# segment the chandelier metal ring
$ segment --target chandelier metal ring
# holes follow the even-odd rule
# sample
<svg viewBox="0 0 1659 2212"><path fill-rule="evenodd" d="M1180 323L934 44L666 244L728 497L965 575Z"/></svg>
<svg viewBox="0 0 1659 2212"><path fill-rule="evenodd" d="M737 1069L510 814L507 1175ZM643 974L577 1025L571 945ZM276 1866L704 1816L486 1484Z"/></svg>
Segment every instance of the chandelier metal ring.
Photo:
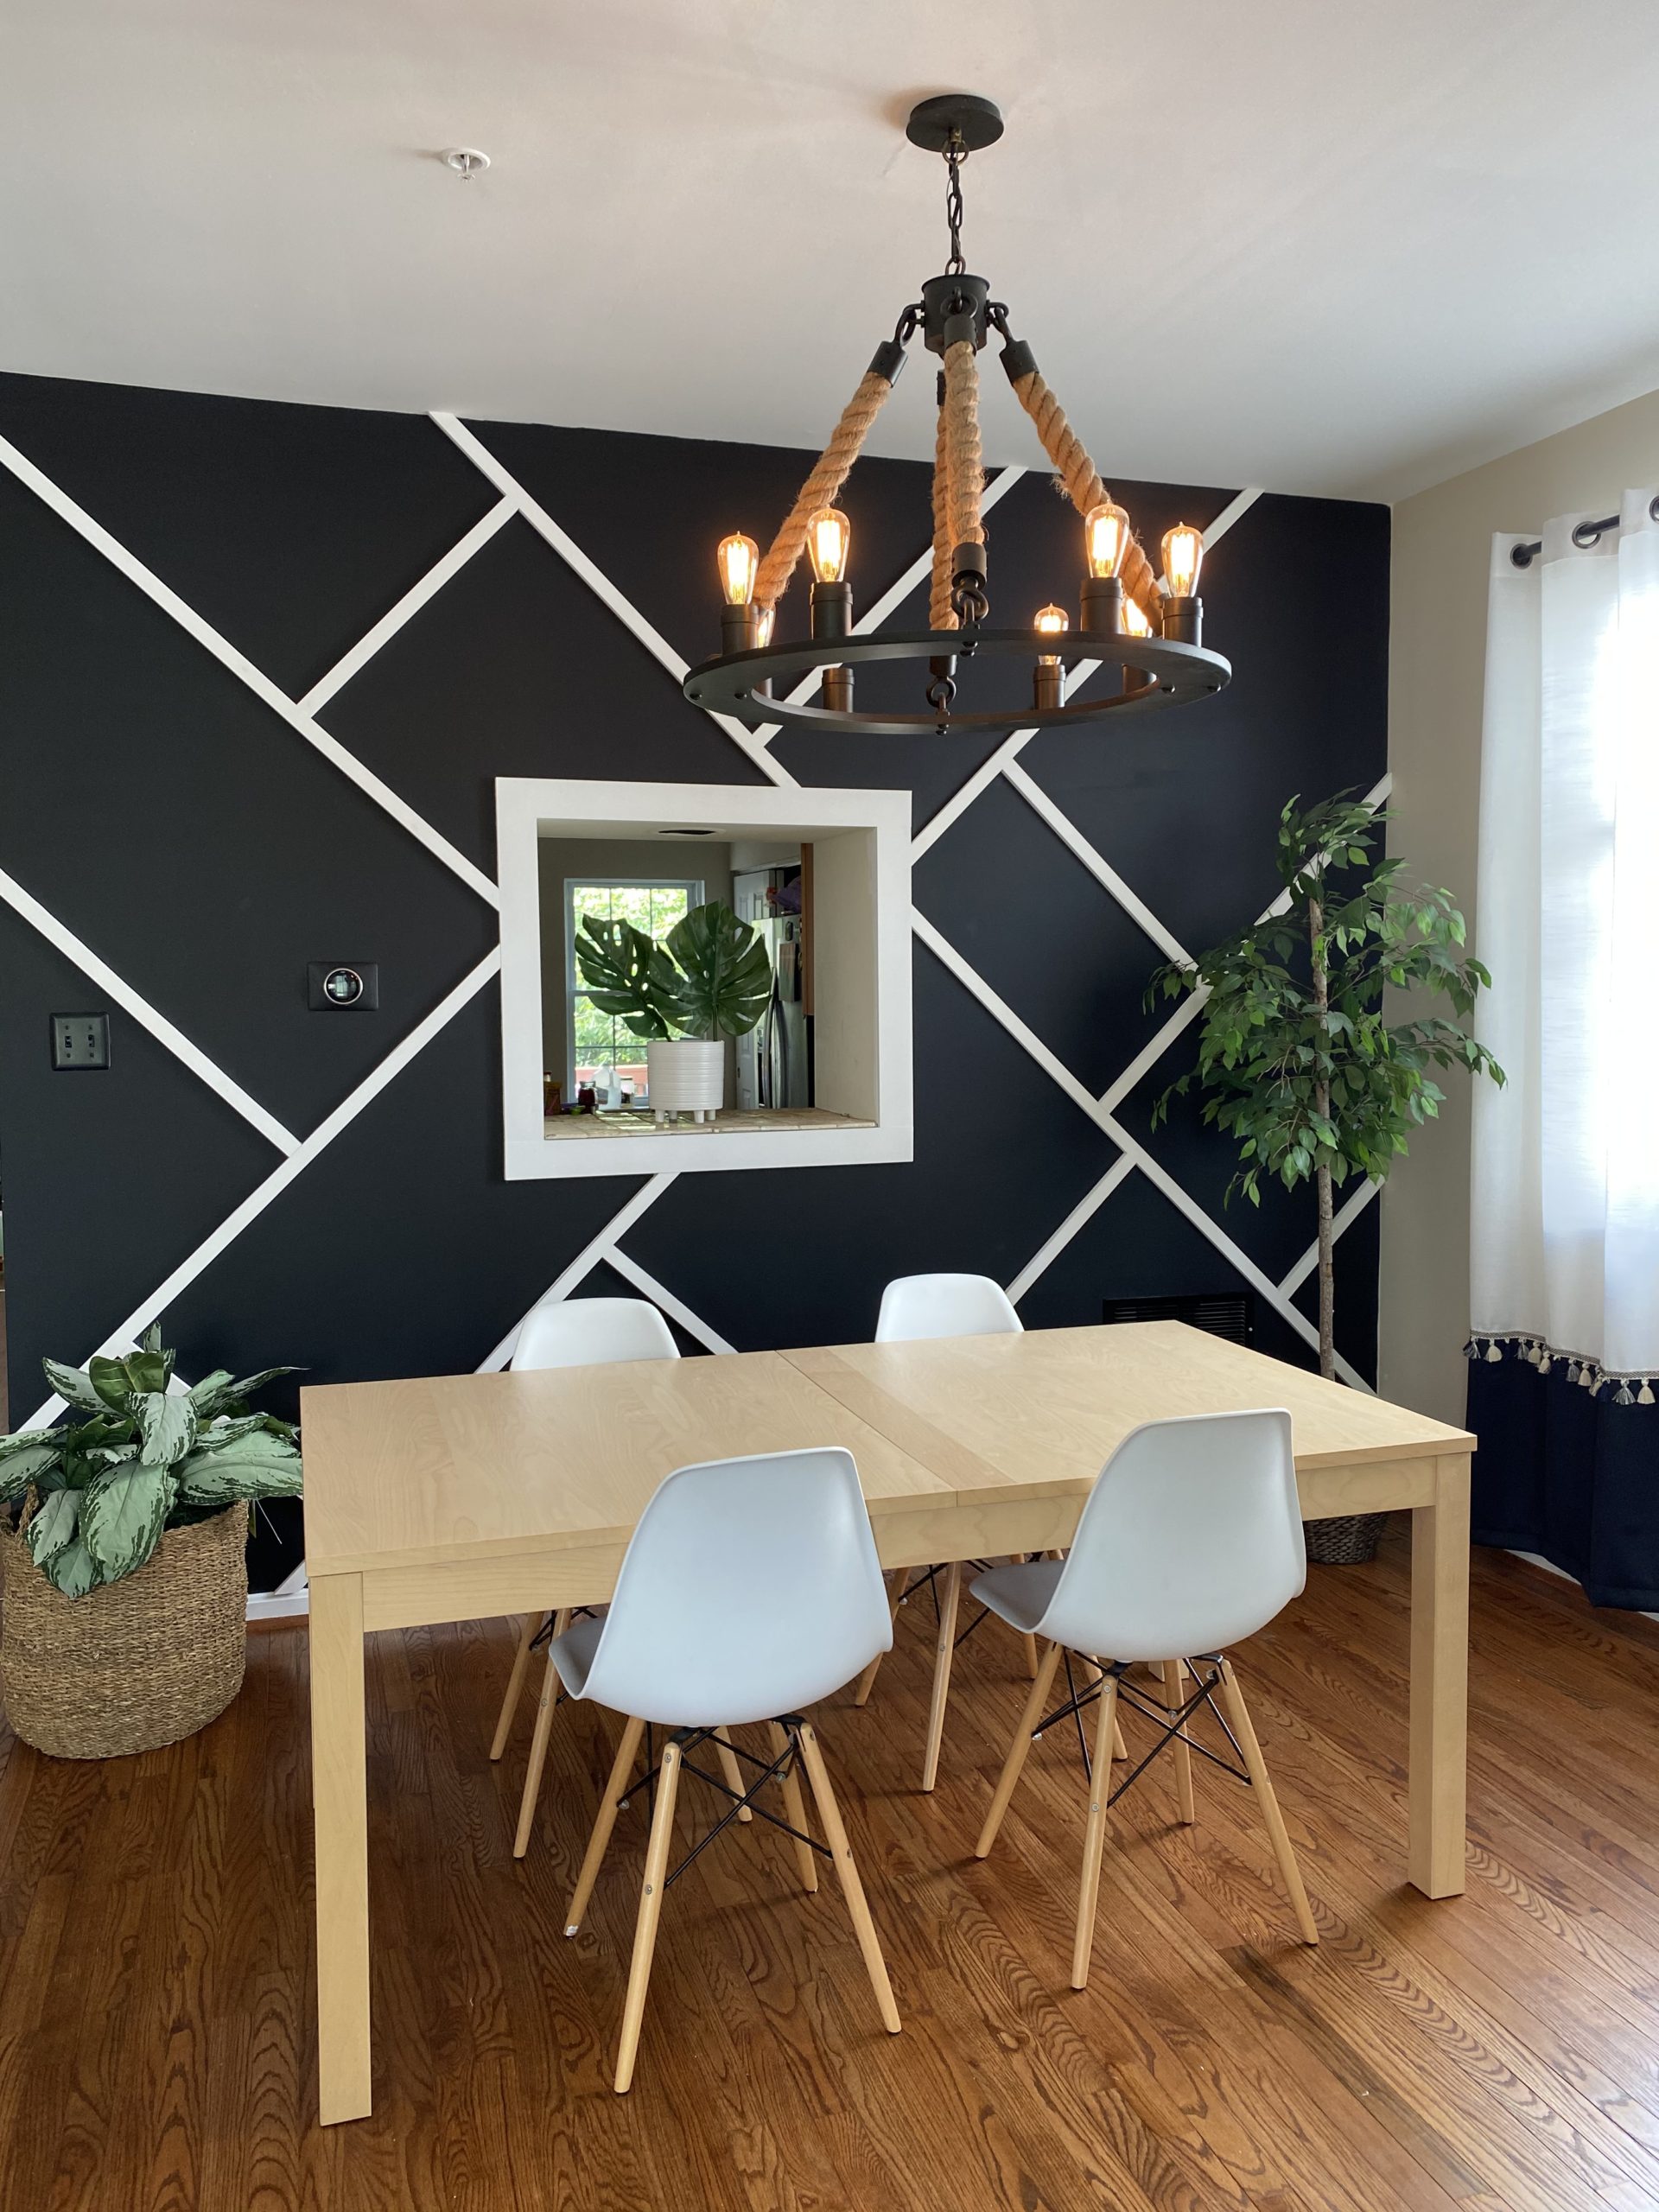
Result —
<svg viewBox="0 0 1659 2212"><path fill-rule="evenodd" d="M1072 632L1066 639L1068 659L1091 659L1124 669L1124 690L1054 705L949 714L950 730L964 734L1072 726L1109 712L1118 714L1212 696L1232 674L1228 660L1208 648L1156 639ZM878 710L837 711L807 696L792 698L779 688L822 671L823 646L804 642L713 657L689 672L683 692L691 703L754 728L770 725L889 736L925 734L938 728L938 711L906 714ZM1006 656L1030 661L1034 642L1032 632L966 628L952 632L874 633L845 637L834 646L837 664L852 666L892 661L932 661L945 645L958 662Z"/></svg>

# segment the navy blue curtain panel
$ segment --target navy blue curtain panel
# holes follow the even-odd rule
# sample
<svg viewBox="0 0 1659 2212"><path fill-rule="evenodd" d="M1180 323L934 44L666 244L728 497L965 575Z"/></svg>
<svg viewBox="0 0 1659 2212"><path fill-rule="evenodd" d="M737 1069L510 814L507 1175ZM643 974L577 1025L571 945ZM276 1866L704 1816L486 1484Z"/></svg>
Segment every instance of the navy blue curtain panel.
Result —
<svg viewBox="0 0 1659 2212"><path fill-rule="evenodd" d="M1505 1355L1496 1361L1476 1357L1469 1368L1467 1426L1480 1438L1473 1462L1472 1532L1474 1541L1537 1554L1579 1580L1594 1605L1659 1611L1659 1403L1618 1403L1615 1387L1584 1388L1560 1357L1544 1372L1525 1358Z"/></svg>

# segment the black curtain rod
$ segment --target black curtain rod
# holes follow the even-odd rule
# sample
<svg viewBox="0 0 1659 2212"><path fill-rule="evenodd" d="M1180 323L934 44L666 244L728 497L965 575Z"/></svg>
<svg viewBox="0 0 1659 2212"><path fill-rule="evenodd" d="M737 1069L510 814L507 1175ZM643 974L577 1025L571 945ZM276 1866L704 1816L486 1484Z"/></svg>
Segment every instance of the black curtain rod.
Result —
<svg viewBox="0 0 1659 2212"><path fill-rule="evenodd" d="M1577 525L1571 535L1574 546L1586 549L1598 543L1601 536L1618 526L1621 518L1616 514L1609 518L1583 522ZM1541 550L1541 540L1516 544L1511 550L1510 560L1516 568L1525 569ZM1650 518L1659 522L1659 493L1649 501L1649 514Z"/></svg>

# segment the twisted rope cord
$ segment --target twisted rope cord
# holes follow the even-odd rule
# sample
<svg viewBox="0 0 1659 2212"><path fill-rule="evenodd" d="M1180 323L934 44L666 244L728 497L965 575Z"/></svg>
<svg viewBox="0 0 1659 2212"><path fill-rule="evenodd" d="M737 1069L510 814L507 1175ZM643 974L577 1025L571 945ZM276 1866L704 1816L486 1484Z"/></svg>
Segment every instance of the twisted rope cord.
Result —
<svg viewBox="0 0 1659 2212"><path fill-rule="evenodd" d="M945 517L952 546L985 542L981 508L983 478L982 445L977 409L978 379L976 347L963 339L947 347L944 358L944 391L943 429L948 465L944 487Z"/></svg>
<svg viewBox="0 0 1659 2212"><path fill-rule="evenodd" d="M958 619L951 604L951 556L953 542L948 529L946 489L949 465L945 411L942 394L938 419L935 461L931 491L933 525L929 626L933 632L958 628Z"/></svg>
<svg viewBox="0 0 1659 2212"><path fill-rule="evenodd" d="M839 420L824 450L803 486L791 510L764 556L756 577L753 597L757 608L772 609L786 588L804 548L809 518L818 508L833 505L893 385L874 369L867 372Z"/></svg>
<svg viewBox="0 0 1659 2212"><path fill-rule="evenodd" d="M1033 369L1014 383L1014 389L1030 417L1073 505L1082 518L1110 496L1094 464L1039 371ZM1132 537L1120 571L1124 589L1142 608L1156 633L1161 626L1162 599L1154 569L1138 538Z"/></svg>

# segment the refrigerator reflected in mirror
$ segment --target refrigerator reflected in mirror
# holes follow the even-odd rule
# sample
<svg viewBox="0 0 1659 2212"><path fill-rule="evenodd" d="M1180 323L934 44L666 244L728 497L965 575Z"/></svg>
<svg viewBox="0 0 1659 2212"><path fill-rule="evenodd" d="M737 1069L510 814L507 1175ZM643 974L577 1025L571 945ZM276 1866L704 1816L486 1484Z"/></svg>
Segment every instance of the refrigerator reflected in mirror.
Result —
<svg viewBox="0 0 1659 2212"><path fill-rule="evenodd" d="M739 872L734 878L734 906L738 918L756 926L767 947L772 975L766 1013L757 1027L736 1040L735 1103L740 1112L810 1107L813 1098L810 970L811 921L806 893L809 873L799 862Z"/></svg>

